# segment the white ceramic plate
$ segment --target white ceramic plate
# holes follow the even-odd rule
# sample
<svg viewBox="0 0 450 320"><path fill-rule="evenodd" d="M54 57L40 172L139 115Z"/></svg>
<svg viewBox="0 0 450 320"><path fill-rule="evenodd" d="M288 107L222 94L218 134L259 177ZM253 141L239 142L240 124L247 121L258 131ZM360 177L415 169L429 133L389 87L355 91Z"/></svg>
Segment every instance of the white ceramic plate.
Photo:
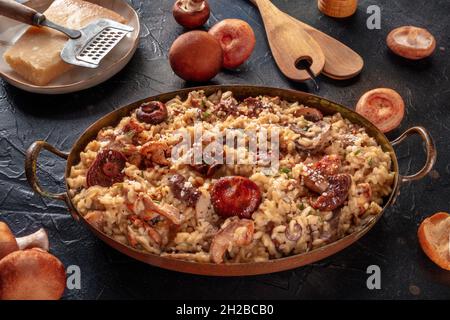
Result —
<svg viewBox="0 0 450 320"><path fill-rule="evenodd" d="M27 91L45 94L60 94L74 92L86 89L102 83L120 71L130 60L136 50L139 40L140 25L138 15L134 9L127 3L123 0L86 0L114 11L126 18L129 25L133 27L134 31L125 37L102 61L99 67L95 69L76 67L55 79L47 85L43 86L38 86L29 82L12 70L2 57L7 48L15 43L18 39L29 26L15 21L2 16L0 16L0 76L12 85ZM32 7L38 11L43 12L54 1L50 0L32 0L28 1L19 1L28 6Z"/></svg>

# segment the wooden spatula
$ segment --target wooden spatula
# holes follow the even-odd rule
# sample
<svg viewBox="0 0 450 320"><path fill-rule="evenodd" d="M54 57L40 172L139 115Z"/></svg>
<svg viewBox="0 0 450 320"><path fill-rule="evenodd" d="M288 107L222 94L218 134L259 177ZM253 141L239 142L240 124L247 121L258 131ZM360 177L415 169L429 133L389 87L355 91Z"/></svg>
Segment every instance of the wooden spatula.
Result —
<svg viewBox="0 0 450 320"><path fill-rule="evenodd" d="M275 60L282 73L291 80L298 81L304 81L312 78L321 72L325 64L325 56L317 42L307 33L299 23L289 18L268 0L251 0L259 9L264 23L270 47ZM307 68L301 66L305 66L305 60Z"/></svg>
<svg viewBox="0 0 450 320"><path fill-rule="evenodd" d="M325 65L321 73L336 80L343 80L351 78L357 75L363 70L364 62L361 56L353 50L341 42L311 26L286 14L285 15L290 19L296 22L303 27L306 32L319 44L325 56Z"/></svg>
<svg viewBox="0 0 450 320"><path fill-rule="evenodd" d="M283 12L286 20L290 20L292 24L295 24L300 27L313 38L320 47L325 57L325 64L322 73L331 78L339 80L343 80L351 78L359 74L364 66L364 62L361 56L353 50L341 42L313 27L303 22L298 20ZM256 3L257 0L249 0L252 2L261 10L260 6L261 2L269 2L269 0L260 0ZM264 19L263 17L264 23L266 23Z"/></svg>

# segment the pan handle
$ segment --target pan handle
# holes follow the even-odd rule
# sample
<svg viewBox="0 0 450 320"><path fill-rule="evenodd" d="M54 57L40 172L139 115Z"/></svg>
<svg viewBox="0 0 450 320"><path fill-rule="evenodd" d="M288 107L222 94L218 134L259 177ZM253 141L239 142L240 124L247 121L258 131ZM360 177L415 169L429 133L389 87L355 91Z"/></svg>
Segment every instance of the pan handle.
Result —
<svg viewBox="0 0 450 320"><path fill-rule="evenodd" d="M415 126L408 129L396 139L391 142L391 145L395 147L395 146L399 144L405 139L410 136L415 134L419 134L425 144L426 151L427 157L425 164L421 170L414 174L405 176L400 176L401 182L408 182L421 179L427 175L432 169L436 161L437 153L435 145L428 131L423 127L419 126Z"/></svg>
<svg viewBox="0 0 450 320"><path fill-rule="evenodd" d="M66 193L53 193L43 190L38 181L37 174L37 161L40 153L42 149L47 150L56 155L62 158L67 160L68 156L69 155L57 149L53 146L44 141L36 141L29 147L26 153L25 167L25 171L27 179L33 190L42 196L53 199L60 200L67 202L67 197Z"/></svg>

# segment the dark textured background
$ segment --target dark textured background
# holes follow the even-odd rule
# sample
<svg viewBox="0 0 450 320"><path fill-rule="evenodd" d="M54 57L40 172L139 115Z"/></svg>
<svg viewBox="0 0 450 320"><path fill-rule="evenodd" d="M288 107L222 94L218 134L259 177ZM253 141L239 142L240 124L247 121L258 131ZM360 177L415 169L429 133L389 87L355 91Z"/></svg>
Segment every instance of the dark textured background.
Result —
<svg viewBox="0 0 450 320"><path fill-rule="evenodd" d="M416 231L423 218L437 211L449 210L450 188L449 141L450 111L449 58L450 0L421 1L417 0L379 1L371 0L361 1L356 15L349 19L338 21L324 16L318 11L314 0L273 0L281 9L334 36L353 48L364 57L366 65L361 75L353 80L339 82L320 77L320 95L352 107L364 92L375 87L392 87L404 97L406 104L406 115L400 127L388 137L393 138L412 125L422 125L429 129L435 139L438 151L438 159L435 169L429 177L405 186L397 203L387 210L380 222L360 241L342 252L319 263L294 270L270 275L240 278L212 278L176 273L149 266L117 253L98 240L82 225L72 220L63 203L41 198L33 194L27 184L23 168L25 150L35 140L44 139L63 150L68 150L87 126L115 108L156 93L173 91L186 85L173 74L167 62L167 52L172 42L184 30L173 21L171 14L172 1L155 0L141 1L136 0L131 2L140 15L142 26L141 42L134 58L124 70L106 83L80 93L58 96L44 96L27 93L0 81L0 219L8 222L17 234L23 234L44 225L51 237L51 251L67 265L79 265L82 273L82 290L66 291L66 299L152 298L287 299L335 298L348 299L399 299L433 298L450 299L450 273L440 270L425 257L418 246ZM213 80L216 84L233 83L288 87L311 92L312 85L291 83L280 74L269 51L259 13L245 0L211 0L212 14L207 26L225 18L240 18L249 22L255 30L257 41L256 49L249 62L237 72L223 72ZM391 29L402 25L416 25L428 28L436 37L438 45L434 57L413 63L394 56L385 47L385 37ZM44 188L55 190L62 187L64 163L44 152L40 159L40 176ZM403 173L416 171L425 160L419 139L413 138L397 149ZM372 4L379 4L382 10L381 30L367 30L366 25L366 8ZM373 264L379 265L382 273L382 289L369 291L366 287L366 268Z"/></svg>

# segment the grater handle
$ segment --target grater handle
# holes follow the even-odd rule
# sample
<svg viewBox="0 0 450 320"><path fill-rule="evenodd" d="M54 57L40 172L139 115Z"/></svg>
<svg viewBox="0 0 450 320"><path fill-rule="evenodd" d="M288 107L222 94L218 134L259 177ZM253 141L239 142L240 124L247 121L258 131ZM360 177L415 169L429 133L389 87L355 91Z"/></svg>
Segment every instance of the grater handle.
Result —
<svg viewBox="0 0 450 320"><path fill-rule="evenodd" d="M13 0L0 0L0 15L2 15L17 21L25 23L31 25L40 25L45 19L44 15L31 8L21 4Z"/></svg>

